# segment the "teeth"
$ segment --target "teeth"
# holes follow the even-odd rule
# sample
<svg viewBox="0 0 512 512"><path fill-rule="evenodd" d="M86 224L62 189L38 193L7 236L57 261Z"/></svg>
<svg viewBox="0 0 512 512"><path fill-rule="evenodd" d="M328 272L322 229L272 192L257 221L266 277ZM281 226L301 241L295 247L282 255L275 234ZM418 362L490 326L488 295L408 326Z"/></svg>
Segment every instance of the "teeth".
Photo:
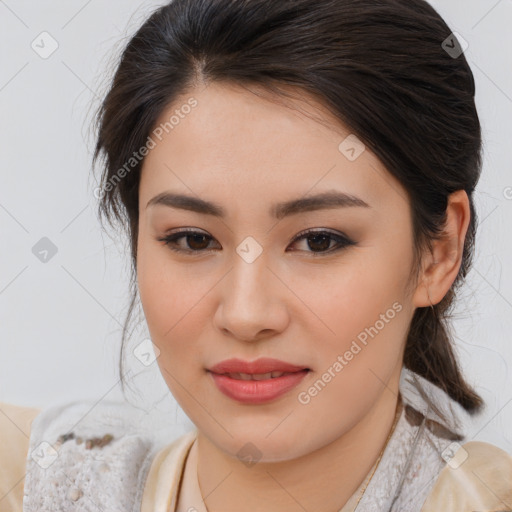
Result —
<svg viewBox="0 0 512 512"><path fill-rule="evenodd" d="M262 374L258 374L236 373L228 373L227 375L233 379L242 380L264 380L279 377L287 373L286 372L275 371Z"/></svg>
<svg viewBox="0 0 512 512"><path fill-rule="evenodd" d="M271 372L267 372L269 373L261 374L253 374L252 377L253 380L261 380L270 379L272 376Z"/></svg>

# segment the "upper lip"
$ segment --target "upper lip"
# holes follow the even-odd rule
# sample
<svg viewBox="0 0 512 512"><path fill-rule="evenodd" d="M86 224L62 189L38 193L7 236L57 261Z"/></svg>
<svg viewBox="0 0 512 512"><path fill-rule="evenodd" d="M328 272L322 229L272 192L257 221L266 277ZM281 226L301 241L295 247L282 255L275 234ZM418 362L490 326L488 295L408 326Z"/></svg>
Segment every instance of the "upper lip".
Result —
<svg viewBox="0 0 512 512"><path fill-rule="evenodd" d="M275 371L288 372L297 372L308 368L304 366L298 366L280 360L269 358L261 358L254 361L246 361L239 359L231 359L222 361L208 369L210 371L218 374L231 373L263 374Z"/></svg>

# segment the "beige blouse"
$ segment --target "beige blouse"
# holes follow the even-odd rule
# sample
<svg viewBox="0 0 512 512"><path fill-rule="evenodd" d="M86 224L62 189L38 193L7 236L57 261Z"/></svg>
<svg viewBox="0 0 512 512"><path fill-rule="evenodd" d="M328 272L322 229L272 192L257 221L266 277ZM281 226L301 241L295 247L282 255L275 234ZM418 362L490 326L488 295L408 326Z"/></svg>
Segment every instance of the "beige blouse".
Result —
<svg viewBox="0 0 512 512"><path fill-rule="evenodd" d="M455 470L448 465L443 469L433 489L420 512L470 512L474 511L489 512L512 511L512 456L503 450L489 443L474 441L462 445L468 454L467 460ZM141 512L187 512L195 508L197 512L207 512L201 494L197 477L197 429L179 438L158 452L152 463L144 489ZM24 476L29 444L30 425L41 409L23 407L0 402L0 512L22 512ZM339 512L349 512L354 508L365 480Z"/></svg>

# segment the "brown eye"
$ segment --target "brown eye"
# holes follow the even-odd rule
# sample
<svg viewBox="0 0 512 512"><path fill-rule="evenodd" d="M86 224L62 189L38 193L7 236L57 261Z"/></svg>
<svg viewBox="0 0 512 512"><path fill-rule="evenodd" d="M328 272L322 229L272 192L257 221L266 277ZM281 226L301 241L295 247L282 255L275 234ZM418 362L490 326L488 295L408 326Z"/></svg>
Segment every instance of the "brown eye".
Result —
<svg viewBox="0 0 512 512"><path fill-rule="evenodd" d="M308 242L308 247L314 250L319 250L321 251L328 250L332 241L332 237L330 235L320 234L316 234L307 237L306 239Z"/></svg>
<svg viewBox="0 0 512 512"><path fill-rule="evenodd" d="M208 244L208 236L199 234L192 234L185 236L186 241L189 248L195 250L203 250L207 248ZM206 240L206 245L205 243Z"/></svg>
<svg viewBox="0 0 512 512"><path fill-rule="evenodd" d="M177 252L188 253L199 253L207 251L209 243L214 239L206 234L201 232L190 230L183 230L157 239L157 240L163 242L171 249ZM185 242L180 244L179 241L185 238Z"/></svg>
<svg viewBox="0 0 512 512"><path fill-rule="evenodd" d="M294 239L293 243L304 240L307 241L306 245L309 250L305 250L305 252L311 252L314 254L330 253L335 252L349 246L357 244L352 240L344 235L334 233L326 231L315 231L309 230L300 234ZM332 248L331 245L333 241L337 243Z"/></svg>

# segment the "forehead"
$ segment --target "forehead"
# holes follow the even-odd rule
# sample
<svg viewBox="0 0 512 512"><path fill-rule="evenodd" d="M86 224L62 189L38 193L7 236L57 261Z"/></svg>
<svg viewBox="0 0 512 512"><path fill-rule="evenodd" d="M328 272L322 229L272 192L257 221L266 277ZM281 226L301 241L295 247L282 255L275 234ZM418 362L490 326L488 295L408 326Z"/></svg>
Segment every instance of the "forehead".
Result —
<svg viewBox="0 0 512 512"><path fill-rule="evenodd" d="M154 146L144 160L140 187L141 203L166 188L201 194L213 192L260 198L261 202L273 195L290 196L335 189L362 196L369 202L377 203L406 197L405 191L371 151L321 103L309 95L288 88L288 92L300 95L298 99L276 97L264 89L214 83L192 89L178 98L162 112L152 132Z"/></svg>

